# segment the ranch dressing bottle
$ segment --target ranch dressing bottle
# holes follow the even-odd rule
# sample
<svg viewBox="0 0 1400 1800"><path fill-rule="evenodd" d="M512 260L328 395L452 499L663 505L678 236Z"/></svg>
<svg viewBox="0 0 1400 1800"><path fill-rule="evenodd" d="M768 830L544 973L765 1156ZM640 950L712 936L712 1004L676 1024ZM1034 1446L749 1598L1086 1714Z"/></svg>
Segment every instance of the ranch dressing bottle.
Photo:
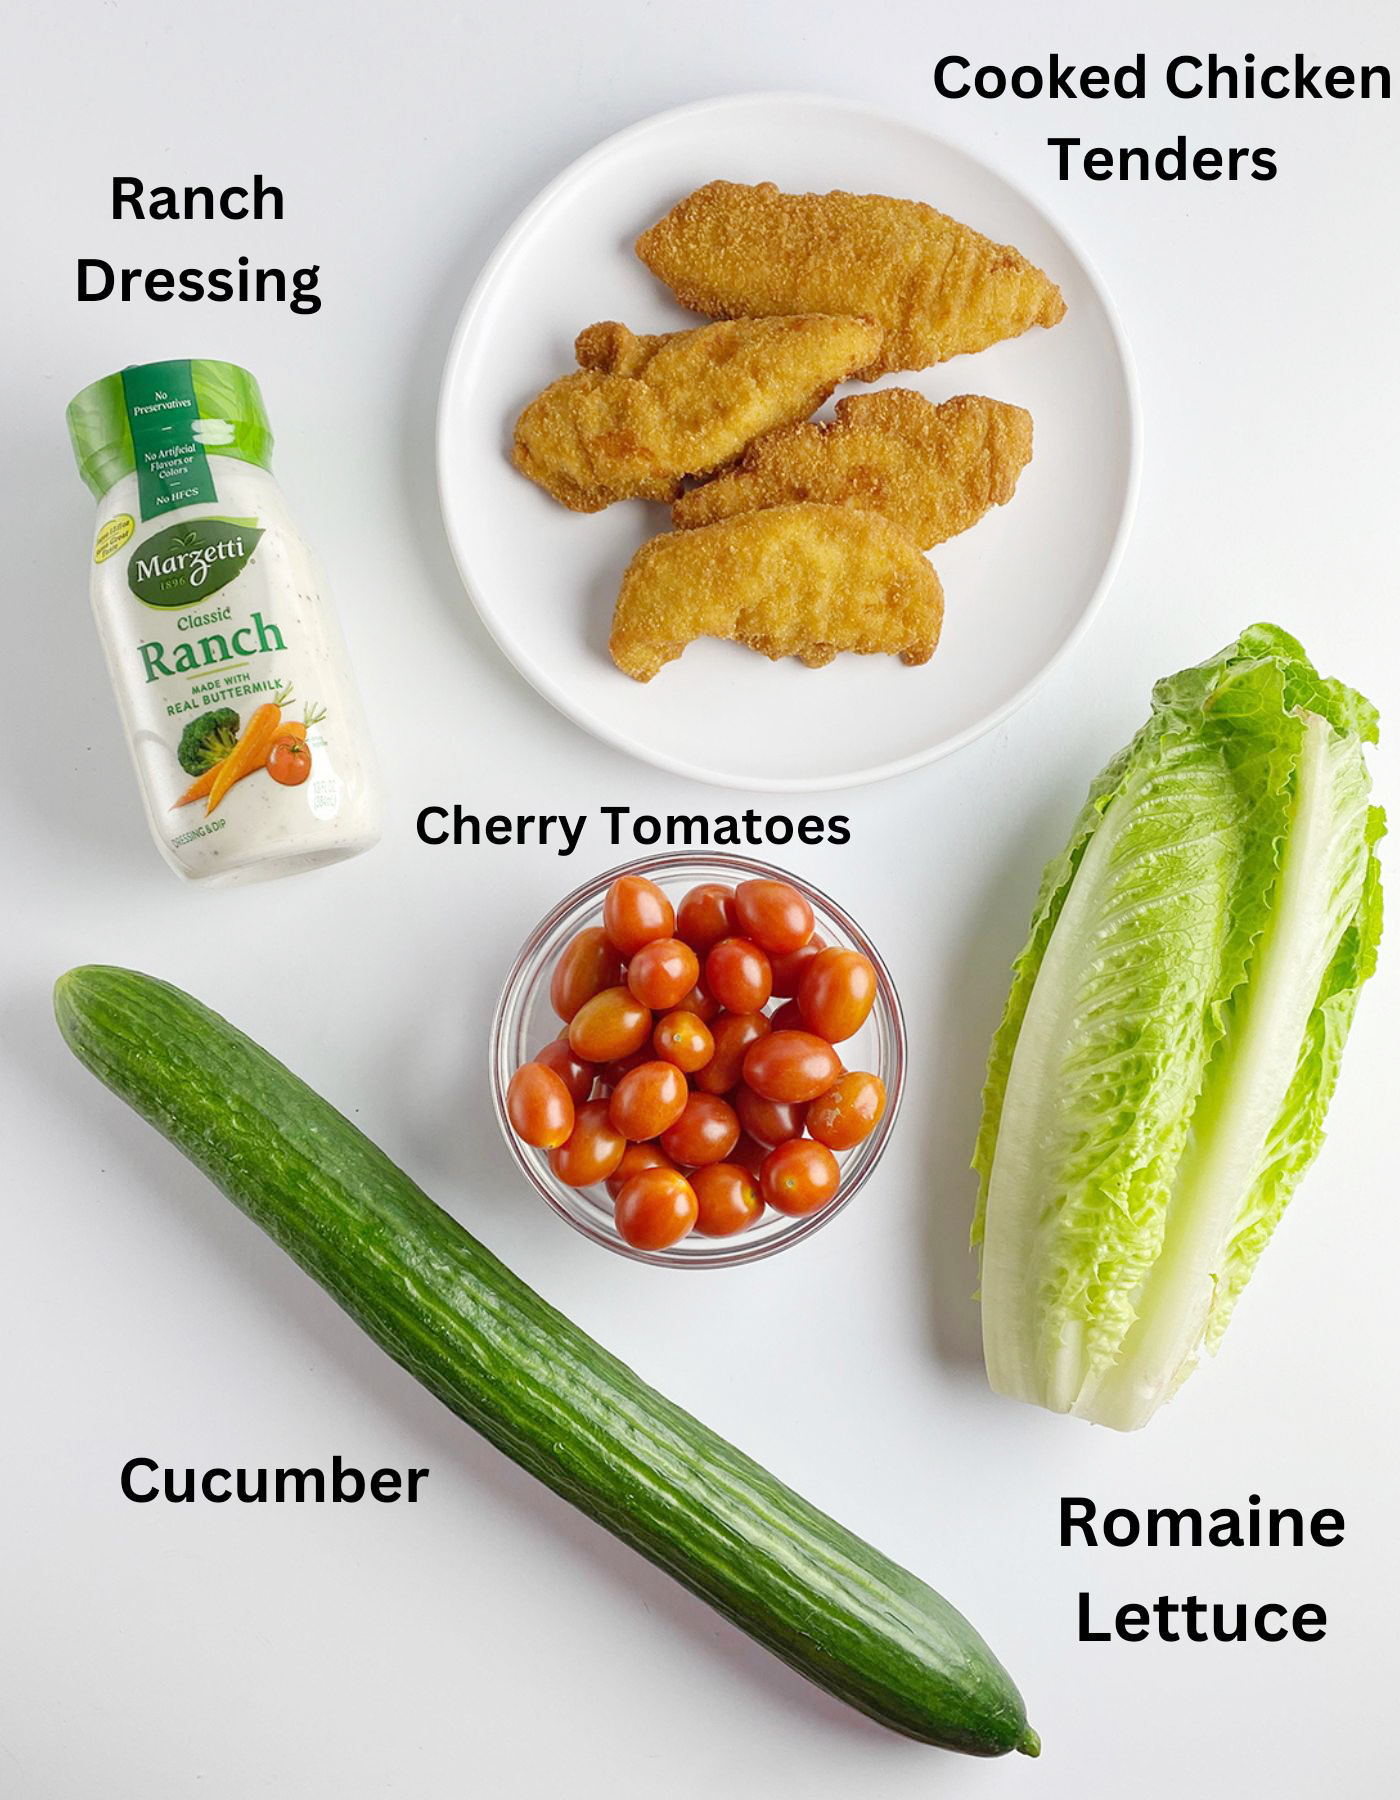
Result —
<svg viewBox="0 0 1400 1800"><path fill-rule="evenodd" d="M92 603L153 835L167 862L185 879L230 883L299 872L351 857L375 843L380 827L379 803L363 722L340 635L311 554L295 528L270 469L272 436L255 378L231 363L183 360L130 367L84 389L67 408L68 425L81 475L99 500L91 570Z"/></svg>

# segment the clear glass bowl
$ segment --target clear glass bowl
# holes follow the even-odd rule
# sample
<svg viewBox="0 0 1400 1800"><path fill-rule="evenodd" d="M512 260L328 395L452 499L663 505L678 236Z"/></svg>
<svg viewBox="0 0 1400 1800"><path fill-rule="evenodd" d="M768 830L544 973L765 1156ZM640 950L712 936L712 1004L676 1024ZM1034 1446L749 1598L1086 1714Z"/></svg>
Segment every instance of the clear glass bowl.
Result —
<svg viewBox="0 0 1400 1800"><path fill-rule="evenodd" d="M492 1094L501 1129L526 1179L563 1219L594 1241L637 1261L677 1268L714 1268L753 1262L791 1247L824 1226L854 1199L876 1167L898 1116L904 1083L906 1043L904 1021L892 979L878 951L853 919L824 893L785 870L743 856L712 852L703 855L677 854L642 857L599 875L562 900L531 933L506 981L492 1027L490 1053ZM562 949L581 928L601 923L603 898L613 881L622 874L646 875L664 888L675 904L693 884L772 877L793 884L809 899L817 929L828 944L859 949L874 963L879 977L877 1001L861 1032L837 1047L845 1067L879 1074L887 1091L887 1108L876 1130L863 1143L840 1156L841 1182L836 1199L818 1212L797 1218L767 1209L757 1224L737 1236L710 1239L694 1232L664 1251L640 1251L628 1245L615 1229L612 1200L603 1185L575 1190L557 1179L544 1152L520 1141L506 1115L506 1090L515 1071L558 1035L563 1027L548 999L551 975Z"/></svg>

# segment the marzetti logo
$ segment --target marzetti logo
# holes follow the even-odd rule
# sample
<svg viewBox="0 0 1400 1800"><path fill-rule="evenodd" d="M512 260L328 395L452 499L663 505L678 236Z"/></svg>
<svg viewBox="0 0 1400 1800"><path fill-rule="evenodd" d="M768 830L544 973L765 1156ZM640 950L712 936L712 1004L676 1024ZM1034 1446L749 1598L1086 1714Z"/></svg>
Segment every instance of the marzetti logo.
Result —
<svg viewBox="0 0 1400 1800"><path fill-rule="evenodd" d="M155 608L179 609L224 587L242 571L262 535L262 529L249 523L207 517L165 529L145 541L131 556L128 566L128 587L144 603Z"/></svg>

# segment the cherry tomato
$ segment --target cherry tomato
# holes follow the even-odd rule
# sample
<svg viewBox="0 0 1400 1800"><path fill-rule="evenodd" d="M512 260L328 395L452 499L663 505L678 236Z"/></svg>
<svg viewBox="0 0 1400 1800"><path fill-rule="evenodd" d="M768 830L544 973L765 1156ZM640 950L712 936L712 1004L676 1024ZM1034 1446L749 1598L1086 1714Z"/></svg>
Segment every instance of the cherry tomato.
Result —
<svg viewBox="0 0 1400 1800"><path fill-rule="evenodd" d="M820 934L814 932L806 944L791 953L770 957L773 976L773 995L787 999L796 995L802 974L807 966L826 945Z"/></svg>
<svg viewBox="0 0 1400 1800"><path fill-rule="evenodd" d="M777 1210L790 1215L805 1215L819 1210L834 1198L839 1187L840 1173L835 1157L825 1145L803 1138L784 1143L771 1150L762 1166L760 1181L764 1199Z"/></svg>
<svg viewBox="0 0 1400 1800"><path fill-rule="evenodd" d="M743 1169L757 1181L760 1174L762 1165L768 1154L771 1147L760 1143L747 1133L741 1133L737 1144L727 1160Z"/></svg>
<svg viewBox="0 0 1400 1800"><path fill-rule="evenodd" d="M677 912L676 933L702 957L722 938L734 929L734 889L724 884L705 883L688 890Z"/></svg>
<svg viewBox="0 0 1400 1800"><path fill-rule="evenodd" d="M776 1031L804 1030L805 1028L800 1009L795 999L788 999L769 1016L771 1028Z"/></svg>
<svg viewBox="0 0 1400 1800"><path fill-rule="evenodd" d="M771 966L763 951L745 938L724 938L709 951L705 965L705 986L726 1011L740 1014L760 1012L770 998L772 981Z"/></svg>
<svg viewBox="0 0 1400 1800"><path fill-rule="evenodd" d="M689 1098L688 1083L679 1068L667 1061L647 1061L624 1075L612 1092L609 1103L609 1120L630 1141L643 1141L660 1137L683 1113Z"/></svg>
<svg viewBox="0 0 1400 1800"><path fill-rule="evenodd" d="M869 1136L885 1113L886 1093L883 1082L874 1074L854 1072L841 1076L833 1086L814 1100L807 1111L806 1125L812 1137L835 1151L851 1149Z"/></svg>
<svg viewBox="0 0 1400 1800"><path fill-rule="evenodd" d="M626 1183L635 1175L652 1168L670 1169L674 1166L657 1145L649 1143L629 1143L613 1174L607 1178L606 1185L608 1193L615 1201Z"/></svg>
<svg viewBox="0 0 1400 1800"><path fill-rule="evenodd" d="M685 1073L694 1073L710 1061L714 1052L714 1038L708 1026L696 1013L684 1010L674 1010L665 1014L655 1025L652 1042L657 1056L674 1064Z"/></svg>
<svg viewBox="0 0 1400 1800"><path fill-rule="evenodd" d="M695 1228L702 1236L725 1237L746 1229L760 1217L764 1209L764 1203L758 1183L748 1170L732 1162L721 1162L696 1168L690 1178L698 1209Z"/></svg>
<svg viewBox="0 0 1400 1800"><path fill-rule="evenodd" d="M739 1122L733 1108L723 1099L711 1094L692 1092L680 1116L660 1137L662 1151L676 1163L692 1167L724 1161L735 1147L740 1134Z"/></svg>
<svg viewBox="0 0 1400 1800"><path fill-rule="evenodd" d="M638 875L623 875L613 882L604 900L603 919L606 936L624 958L629 958L650 941L673 935L675 926L674 908L664 892L652 881Z"/></svg>
<svg viewBox="0 0 1400 1800"><path fill-rule="evenodd" d="M853 950L833 948L823 950L803 972L798 991L798 1002L806 1027L831 1043L841 1042L855 1034L864 1023L874 1004L878 983L874 966L862 953Z"/></svg>
<svg viewBox="0 0 1400 1800"><path fill-rule="evenodd" d="M624 1076L647 1061L653 1060L649 1046L644 1044L641 1048L627 1056L599 1065L594 1065L592 1071L596 1078L598 1094L608 1094L619 1085Z"/></svg>
<svg viewBox="0 0 1400 1800"><path fill-rule="evenodd" d="M740 932L771 956L785 955L796 951L808 942L815 928L812 908L803 895L789 883L767 879L756 879L740 883L736 889L734 906Z"/></svg>
<svg viewBox="0 0 1400 1800"><path fill-rule="evenodd" d="M693 1013L708 1025L716 1018L721 1010L719 1004L709 992L701 979L679 1003L678 1009Z"/></svg>
<svg viewBox="0 0 1400 1800"><path fill-rule="evenodd" d="M651 1015L648 1009L635 999L625 986L610 986L583 1003L569 1023L569 1044L574 1053L585 1061L599 1063L629 1056L648 1041L651 1029Z"/></svg>
<svg viewBox="0 0 1400 1800"><path fill-rule="evenodd" d="M744 1130L761 1143L771 1146L803 1135L806 1107L800 1104L773 1101L758 1094L744 1082L732 1094L731 1100Z"/></svg>
<svg viewBox="0 0 1400 1800"><path fill-rule="evenodd" d="M698 1211L697 1198L689 1182L677 1170L657 1167L641 1171L622 1188L616 1200L615 1221L620 1236L632 1247L644 1250L660 1250L672 1245L688 1234L695 1224Z"/></svg>
<svg viewBox="0 0 1400 1800"><path fill-rule="evenodd" d="M741 1080L744 1059L751 1046L770 1032L769 1020L762 1014L756 1012L742 1014L722 1013L711 1026L714 1047L711 1059L694 1074L693 1086L706 1093L725 1094Z"/></svg>
<svg viewBox="0 0 1400 1800"><path fill-rule="evenodd" d="M574 1129L575 1103L567 1086L558 1073L536 1062L521 1065L512 1078L507 1089L507 1113L514 1130L528 1145L551 1149L563 1144Z"/></svg>
<svg viewBox="0 0 1400 1800"><path fill-rule="evenodd" d="M782 1030L769 1033L750 1046L745 1055L742 1072L744 1081L764 1099L787 1102L804 1102L814 1099L832 1085L842 1071L840 1061L831 1044L807 1031Z"/></svg>
<svg viewBox="0 0 1400 1800"><path fill-rule="evenodd" d="M596 1069L574 1055L568 1044L566 1031L542 1049L533 1060L560 1077L576 1105L588 1099L591 1093Z"/></svg>
<svg viewBox="0 0 1400 1800"><path fill-rule="evenodd" d="M312 765L312 755L309 747L303 739L295 736L283 736L274 741L265 764L269 777L281 785L298 786L308 778Z"/></svg>
<svg viewBox="0 0 1400 1800"><path fill-rule="evenodd" d="M554 1010L567 1024L587 1000L605 989L620 984L623 977L622 959L601 928L589 927L578 932L562 952L551 977L550 998Z"/></svg>
<svg viewBox="0 0 1400 1800"><path fill-rule="evenodd" d="M644 945L632 958L627 970L627 986L637 1000L649 1008L664 1012L678 1005L696 984L700 973L698 959L692 947L676 938L661 938Z"/></svg>
<svg viewBox="0 0 1400 1800"><path fill-rule="evenodd" d="M617 1168L626 1147L625 1139L611 1124L608 1117L608 1102L594 1099L577 1110L573 1132L563 1144L548 1151L550 1166L556 1177L570 1187L582 1187L606 1180Z"/></svg>

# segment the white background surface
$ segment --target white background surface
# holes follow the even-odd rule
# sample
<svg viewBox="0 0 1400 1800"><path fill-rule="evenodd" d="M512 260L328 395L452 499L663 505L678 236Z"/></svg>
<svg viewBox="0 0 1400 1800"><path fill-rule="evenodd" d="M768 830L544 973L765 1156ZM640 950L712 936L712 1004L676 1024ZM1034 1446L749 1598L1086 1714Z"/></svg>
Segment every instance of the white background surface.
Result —
<svg viewBox="0 0 1400 1800"><path fill-rule="evenodd" d="M994 1400L981 1379L965 1237L980 1069L1044 858L1059 845L1089 777L1142 719L1152 679L1211 652L1256 616L1293 627L1323 667L1365 685L1395 722L1393 103L936 102L929 73L938 54L1109 61L1186 52L1395 62L1394 10L1385 4L1172 6L1155 28L1110 5L817 5L375 6L25 8L7 34L5 350L7 696L3 763L4 1455L0 1612L0 1793L22 1800L185 1796L839 1796L1375 1794L1390 1780L1395 1556L1394 945L1361 1006L1324 1154L1240 1307L1223 1353L1141 1437L1124 1439ZM940 766L811 807L851 815L852 845L790 858L868 924L901 980L920 1094L861 1204L793 1256L735 1273L675 1277L613 1259L568 1232L513 1176L486 1110L483 1039L497 984L528 925L584 874L619 858L592 823L579 852L427 850L412 835L417 808L724 811L744 800L650 772L580 736L510 673L461 597L435 511L431 413L449 328L496 235L545 179L607 132L662 107L724 91L781 86L860 97L930 126L1010 170L1083 240L1118 300L1138 359L1149 435L1139 523L1113 594L1078 652L1010 724ZM971 1763L896 1739L826 1700L478 1442L391 1364L248 1223L71 1060L48 1015L53 976L81 960L124 961L183 983L283 1054L535 1284L646 1375L961 1604L1015 1673L1046 1746L1041 1762ZM228 356L257 371L272 407L282 482L333 575L385 764L390 810L384 846L340 870L229 895L180 888L148 844L84 597L91 512L61 431L71 393L121 363L181 354ZM1266 1552L1067 1551L1056 1544L1062 1493L1122 1504L1242 1505L1247 1497L1346 1513L1344 1547ZM335 1451L362 1466L432 1467L418 1507L133 1507L117 1491L121 1463L140 1453L177 1466L327 1464ZM1166 1594L1325 1605L1330 1634L1319 1646L1077 1645L1078 1590L1102 1608ZM325 308L309 320L274 308L74 304L75 259L202 266L237 257L321 265ZM1068 130L1096 143L1274 144L1281 173L1272 184L1059 184L1045 137ZM110 176L224 184L261 172L286 192L283 224L111 224ZM1398 804L1393 754L1373 758L1380 796Z"/></svg>

